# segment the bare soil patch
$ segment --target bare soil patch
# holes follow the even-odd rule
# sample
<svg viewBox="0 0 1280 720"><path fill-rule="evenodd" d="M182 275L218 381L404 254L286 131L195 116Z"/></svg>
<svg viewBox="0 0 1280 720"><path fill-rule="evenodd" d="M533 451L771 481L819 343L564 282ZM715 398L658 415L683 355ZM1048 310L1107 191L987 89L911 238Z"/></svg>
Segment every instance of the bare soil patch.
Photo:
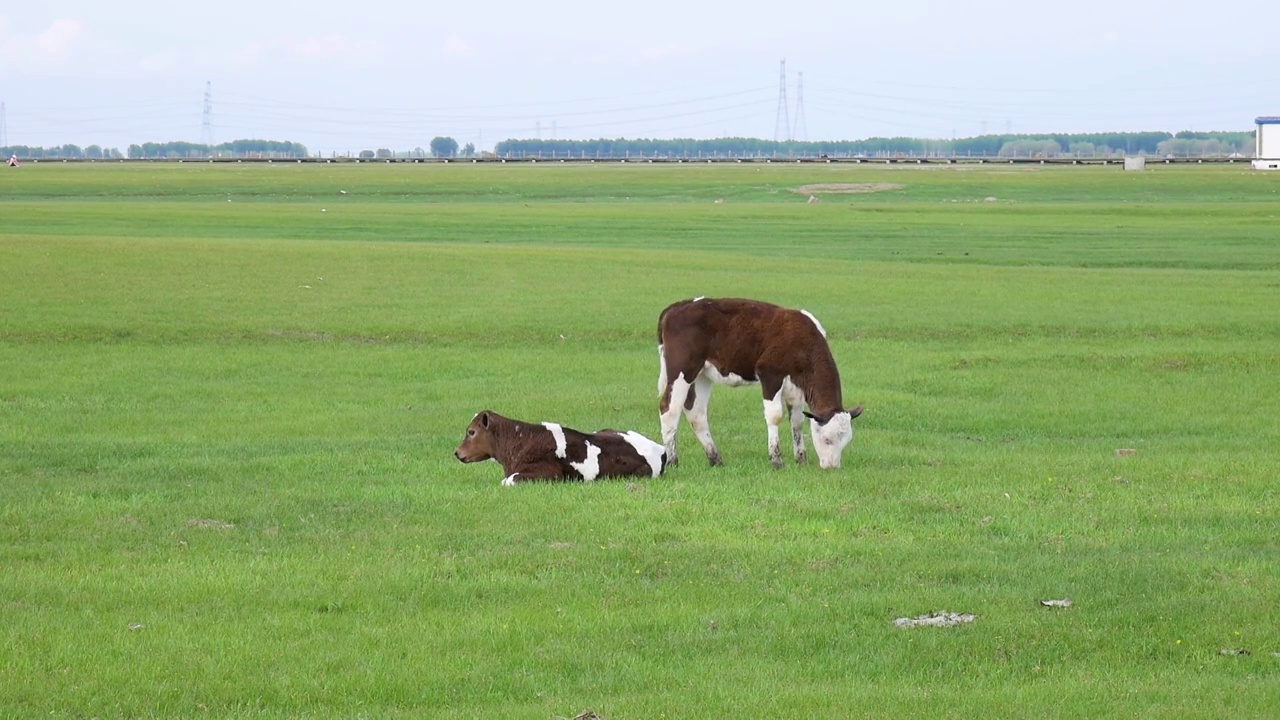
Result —
<svg viewBox="0 0 1280 720"><path fill-rule="evenodd" d="M902 189L905 185L898 183L821 183L804 185L794 189L793 192L804 195L827 194L862 194L880 192Z"/></svg>
<svg viewBox="0 0 1280 720"><path fill-rule="evenodd" d="M223 530L234 529L235 525L232 523L217 519L209 518L196 518L187 520L185 524L189 527L205 529L219 529Z"/></svg>
<svg viewBox="0 0 1280 720"><path fill-rule="evenodd" d="M898 618L892 622L897 627L919 627L923 626L942 627L948 627L973 622L978 616L971 613L959 613L940 611L933 613L919 616L912 618Z"/></svg>

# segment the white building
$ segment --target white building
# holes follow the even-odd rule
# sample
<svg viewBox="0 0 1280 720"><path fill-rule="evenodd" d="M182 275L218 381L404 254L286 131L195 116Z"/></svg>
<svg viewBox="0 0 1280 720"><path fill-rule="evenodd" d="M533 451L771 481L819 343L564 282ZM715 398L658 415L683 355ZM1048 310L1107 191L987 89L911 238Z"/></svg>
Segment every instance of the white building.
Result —
<svg viewBox="0 0 1280 720"><path fill-rule="evenodd" d="M1263 116L1256 118L1256 139L1255 158L1252 165L1256 169L1266 169L1275 170L1280 169L1280 116Z"/></svg>

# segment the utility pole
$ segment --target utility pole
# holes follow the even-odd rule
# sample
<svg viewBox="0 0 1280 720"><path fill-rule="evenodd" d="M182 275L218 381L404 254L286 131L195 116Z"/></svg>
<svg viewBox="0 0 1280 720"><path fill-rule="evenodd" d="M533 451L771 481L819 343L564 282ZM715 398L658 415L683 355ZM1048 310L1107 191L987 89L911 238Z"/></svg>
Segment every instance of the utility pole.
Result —
<svg viewBox="0 0 1280 720"><path fill-rule="evenodd" d="M211 155L214 142L212 123L212 100L211 81L207 81L204 96L203 105L201 139L201 144L206 146Z"/></svg>
<svg viewBox="0 0 1280 720"><path fill-rule="evenodd" d="M803 72L798 72L797 92L797 102L794 126L795 131L794 138L803 142L807 142L807 126L805 122Z"/></svg>
<svg viewBox="0 0 1280 720"><path fill-rule="evenodd" d="M779 80L779 95L774 137L775 142L780 141L789 141L791 137L790 119L789 119L786 95L786 75L785 64L785 57L781 62Z"/></svg>

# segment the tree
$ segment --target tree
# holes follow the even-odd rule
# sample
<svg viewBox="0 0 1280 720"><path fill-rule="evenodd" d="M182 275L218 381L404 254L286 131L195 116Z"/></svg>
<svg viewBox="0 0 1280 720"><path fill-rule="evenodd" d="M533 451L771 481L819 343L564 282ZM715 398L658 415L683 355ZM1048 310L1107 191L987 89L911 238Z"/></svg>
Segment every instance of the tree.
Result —
<svg viewBox="0 0 1280 720"><path fill-rule="evenodd" d="M234 156L245 156L303 158L308 156L305 146L294 142L247 139L240 139L218 145L215 149L220 155L224 153Z"/></svg>
<svg viewBox="0 0 1280 720"><path fill-rule="evenodd" d="M374 151L370 150L361 150L358 156L361 159L374 159L375 155Z"/></svg>
<svg viewBox="0 0 1280 720"><path fill-rule="evenodd" d="M431 140L429 146L433 155L437 157L451 158L456 156L459 147L457 141L450 137L437 136Z"/></svg>
<svg viewBox="0 0 1280 720"><path fill-rule="evenodd" d="M474 157L476 153L475 147L473 143L467 143L463 148L461 153L463 157Z"/></svg>
<svg viewBox="0 0 1280 720"><path fill-rule="evenodd" d="M1042 158L1049 157L1055 157L1061 153L1061 146L1053 139L1018 139L1005 142L999 151L999 157L1020 157L1029 158L1038 157Z"/></svg>
<svg viewBox="0 0 1280 720"><path fill-rule="evenodd" d="M1098 150L1096 145L1090 142L1073 142L1069 144L1069 152L1076 157L1096 157Z"/></svg>

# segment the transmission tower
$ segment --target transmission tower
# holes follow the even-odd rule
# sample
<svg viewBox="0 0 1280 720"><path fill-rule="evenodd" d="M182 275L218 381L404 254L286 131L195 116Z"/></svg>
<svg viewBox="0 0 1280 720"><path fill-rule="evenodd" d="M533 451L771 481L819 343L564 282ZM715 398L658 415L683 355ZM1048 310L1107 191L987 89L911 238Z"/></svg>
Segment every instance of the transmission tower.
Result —
<svg viewBox="0 0 1280 720"><path fill-rule="evenodd" d="M7 123L4 103L0 101L0 147L8 147L7 127Z"/></svg>
<svg viewBox="0 0 1280 720"><path fill-rule="evenodd" d="M214 143L212 123L212 98L211 81L207 81L204 95L203 104L201 139L200 143L211 149Z"/></svg>
<svg viewBox="0 0 1280 720"><path fill-rule="evenodd" d="M787 141L791 139L791 132L786 95L785 57L781 62L780 72L778 104L774 138L775 142L780 141Z"/></svg>
<svg viewBox="0 0 1280 720"><path fill-rule="evenodd" d="M797 89L796 93L797 99L794 127L795 131L794 138L807 143L807 126L805 121L804 102L804 97L803 72L798 73Z"/></svg>

